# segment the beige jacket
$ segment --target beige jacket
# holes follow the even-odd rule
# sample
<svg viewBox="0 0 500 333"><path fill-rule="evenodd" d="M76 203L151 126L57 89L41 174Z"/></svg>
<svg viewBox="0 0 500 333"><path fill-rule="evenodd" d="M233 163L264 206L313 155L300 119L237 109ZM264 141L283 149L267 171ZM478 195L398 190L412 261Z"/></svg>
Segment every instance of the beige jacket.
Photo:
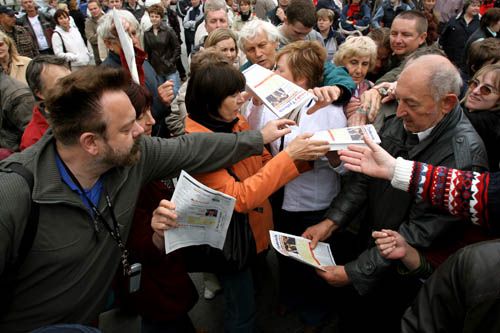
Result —
<svg viewBox="0 0 500 333"><path fill-rule="evenodd" d="M17 60L12 59L9 76L27 85L26 74L26 70L28 65L31 60L32 59L24 56L19 56L18 55Z"/></svg>

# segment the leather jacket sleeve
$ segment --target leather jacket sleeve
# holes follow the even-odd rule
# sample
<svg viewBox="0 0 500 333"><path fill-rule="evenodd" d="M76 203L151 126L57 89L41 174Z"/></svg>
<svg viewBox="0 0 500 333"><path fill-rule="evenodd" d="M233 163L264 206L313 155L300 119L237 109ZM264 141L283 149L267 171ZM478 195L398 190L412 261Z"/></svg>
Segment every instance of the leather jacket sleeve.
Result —
<svg viewBox="0 0 500 333"><path fill-rule="evenodd" d="M340 227L346 227L350 222L359 212L359 208L364 206L364 204L368 196L368 185L370 181L370 177L360 174L350 174L349 185L342 188L341 191L332 202L331 207L326 216L328 218L335 222Z"/></svg>

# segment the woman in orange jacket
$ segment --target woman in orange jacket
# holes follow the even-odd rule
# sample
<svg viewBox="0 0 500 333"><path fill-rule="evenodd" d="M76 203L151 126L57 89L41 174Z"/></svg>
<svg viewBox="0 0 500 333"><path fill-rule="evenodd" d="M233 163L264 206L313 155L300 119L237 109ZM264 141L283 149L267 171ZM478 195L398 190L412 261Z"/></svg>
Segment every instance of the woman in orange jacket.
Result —
<svg viewBox="0 0 500 333"><path fill-rule="evenodd" d="M265 149L262 155L248 158L235 164L231 168L240 180L233 178L226 169L204 174L194 175L197 179L206 185L236 198L235 211L248 214L258 253L268 248L269 242L269 230L273 227L271 206L267 198L275 191L299 175L298 160L312 160L324 155L328 150L327 142L310 141L308 133L299 136L274 158ZM221 132L232 133L250 129L247 122L239 113L240 108L245 101L242 92L245 86L245 77L228 62L209 63L200 67L190 76L186 96L186 106L189 116L186 120L186 133L207 132ZM254 318L255 312L253 283L250 268L239 272L218 274L223 286L226 304L225 311L225 331L250 332L254 330Z"/></svg>

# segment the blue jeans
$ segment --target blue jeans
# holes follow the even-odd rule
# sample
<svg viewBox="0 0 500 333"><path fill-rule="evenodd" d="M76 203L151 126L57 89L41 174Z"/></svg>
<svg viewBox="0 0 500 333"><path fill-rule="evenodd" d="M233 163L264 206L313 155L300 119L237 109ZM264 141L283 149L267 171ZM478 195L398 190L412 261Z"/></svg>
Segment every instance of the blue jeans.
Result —
<svg viewBox="0 0 500 333"><path fill-rule="evenodd" d="M250 268L248 268L243 271L234 273L225 273L217 274L222 285L225 302L224 325L224 331L234 333L253 333L255 329L255 308L254 289L252 276Z"/></svg>
<svg viewBox="0 0 500 333"><path fill-rule="evenodd" d="M168 80L172 80L174 84L174 98L176 97L178 92L180 88L181 83L180 76L178 71L174 72L174 73L166 75L158 75L160 79L162 84Z"/></svg>

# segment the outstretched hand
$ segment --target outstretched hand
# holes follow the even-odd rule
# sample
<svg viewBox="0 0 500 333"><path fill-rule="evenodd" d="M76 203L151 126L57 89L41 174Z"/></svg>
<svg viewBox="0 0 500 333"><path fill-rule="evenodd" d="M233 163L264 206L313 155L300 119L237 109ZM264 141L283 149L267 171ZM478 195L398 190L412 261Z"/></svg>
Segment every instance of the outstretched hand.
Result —
<svg viewBox="0 0 500 333"><path fill-rule="evenodd" d="M262 135L264 144L268 144L287 134L291 133L291 129L287 126L291 126L297 124L293 120L285 119L279 119L277 120L273 120L268 122L261 130Z"/></svg>
<svg viewBox="0 0 500 333"><path fill-rule="evenodd" d="M315 104L307 110L307 115L311 114L328 105L338 100L342 92L340 88L336 86L326 86L322 87L316 87L312 89L309 89L309 92L313 94L317 99Z"/></svg>
<svg viewBox="0 0 500 333"><path fill-rule="evenodd" d="M372 236L375 240L375 242L379 251L384 258L391 259L402 259L407 255L409 246L405 239L397 232L392 230L387 229L383 229L380 231L376 231L372 232Z"/></svg>
<svg viewBox="0 0 500 333"><path fill-rule="evenodd" d="M396 88L397 82L384 82L379 84L364 92L360 97L361 101L362 107L367 113L369 122L373 122L375 119L380 109L382 103L386 103L394 99L395 97L394 93ZM383 88L387 93L386 95L382 96L378 89Z"/></svg>
<svg viewBox="0 0 500 333"><path fill-rule="evenodd" d="M310 246L313 250L319 241L322 241L330 237L333 232L338 229L338 225L333 221L329 219L326 219L321 222L309 227L305 230L301 236L310 240L311 240Z"/></svg>
<svg viewBox="0 0 500 333"><path fill-rule="evenodd" d="M392 179L396 162L396 159L381 147L371 140L365 132L363 138L368 147L364 147L355 145L349 145L347 150L343 150L339 151L340 159L345 163L344 165L348 170L368 175L373 177L390 180Z"/></svg>
<svg viewBox="0 0 500 333"><path fill-rule="evenodd" d="M327 271L321 271L323 270L316 269L317 274L326 281L326 282L335 287L342 287L350 284L351 283L350 279L345 270L345 266L326 266L322 267Z"/></svg>
<svg viewBox="0 0 500 333"><path fill-rule="evenodd" d="M290 142L284 150L288 153L293 160L314 160L320 157L325 155L329 150L329 144L327 141L309 140L312 134L308 133L303 133L305 134L298 135L295 139Z"/></svg>

